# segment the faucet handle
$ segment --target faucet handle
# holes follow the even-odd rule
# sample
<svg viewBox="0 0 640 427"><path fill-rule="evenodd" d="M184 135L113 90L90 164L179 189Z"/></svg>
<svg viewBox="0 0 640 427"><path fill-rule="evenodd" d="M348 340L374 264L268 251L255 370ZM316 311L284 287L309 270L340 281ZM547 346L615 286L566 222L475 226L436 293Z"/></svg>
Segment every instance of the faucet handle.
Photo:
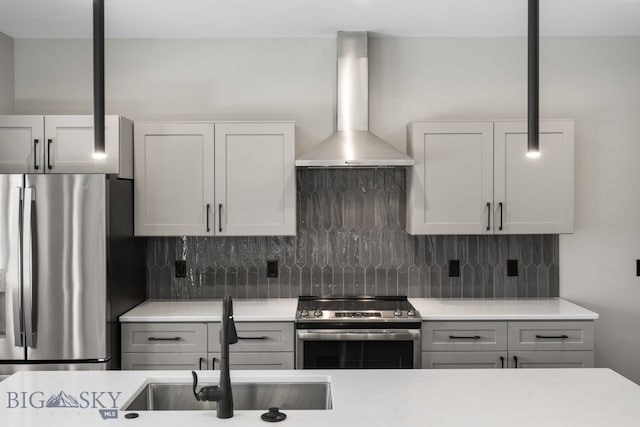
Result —
<svg viewBox="0 0 640 427"><path fill-rule="evenodd" d="M196 372L192 370L193 382L193 392L194 396L197 401L214 401L219 402L222 398L222 391L219 385L201 387L200 391L196 390L198 382L198 378Z"/></svg>
<svg viewBox="0 0 640 427"><path fill-rule="evenodd" d="M229 319L229 324L228 328L229 328L228 334L229 344L234 344L238 342L238 337L236 328L234 320L232 314Z"/></svg>

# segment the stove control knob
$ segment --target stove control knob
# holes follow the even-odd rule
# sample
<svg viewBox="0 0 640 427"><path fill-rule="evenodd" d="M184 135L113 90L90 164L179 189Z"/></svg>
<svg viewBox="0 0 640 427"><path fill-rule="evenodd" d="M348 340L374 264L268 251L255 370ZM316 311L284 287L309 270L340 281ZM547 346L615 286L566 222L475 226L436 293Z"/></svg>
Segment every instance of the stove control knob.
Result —
<svg viewBox="0 0 640 427"><path fill-rule="evenodd" d="M308 310L305 309L301 311L301 316L304 317L308 317L309 315L309 314Z"/></svg>
<svg viewBox="0 0 640 427"><path fill-rule="evenodd" d="M321 317L322 315L322 311L320 310L315 310L314 312L314 316L317 317Z"/></svg>
<svg viewBox="0 0 640 427"><path fill-rule="evenodd" d="M393 313L395 317L400 317L402 315L402 311L398 309L393 312L395 313Z"/></svg>
<svg viewBox="0 0 640 427"><path fill-rule="evenodd" d="M416 315L416 314L415 310L409 310L407 314L410 317L415 317Z"/></svg>

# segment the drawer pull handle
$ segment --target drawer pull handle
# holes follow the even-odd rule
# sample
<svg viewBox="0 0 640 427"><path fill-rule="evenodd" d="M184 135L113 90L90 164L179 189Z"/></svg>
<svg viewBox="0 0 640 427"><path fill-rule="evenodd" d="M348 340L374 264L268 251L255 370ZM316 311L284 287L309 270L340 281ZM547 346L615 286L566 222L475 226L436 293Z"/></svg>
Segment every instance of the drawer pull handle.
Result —
<svg viewBox="0 0 640 427"><path fill-rule="evenodd" d="M454 340L480 340L481 338L481 336L459 336L449 335L449 339Z"/></svg>
<svg viewBox="0 0 640 427"><path fill-rule="evenodd" d="M182 339L181 337L148 337L148 340L151 341L178 341Z"/></svg>
<svg viewBox="0 0 640 427"><path fill-rule="evenodd" d="M204 369L202 368L203 362L207 361L204 358L200 357L199 360L199 370L200 370Z"/></svg>
<svg viewBox="0 0 640 427"><path fill-rule="evenodd" d="M236 337L240 340L266 340L270 338L267 336L248 337L243 337L240 336Z"/></svg>
<svg viewBox="0 0 640 427"><path fill-rule="evenodd" d="M568 336L563 334L564 335L536 335L535 337L538 339L566 339L570 338Z"/></svg>
<svg viewBox="0 0 640 427"><path fill-rule="evenodd" d="M217 359L218 358L214 357L212 359L212 370L215 370L216 368L215 366Z"/></svg>

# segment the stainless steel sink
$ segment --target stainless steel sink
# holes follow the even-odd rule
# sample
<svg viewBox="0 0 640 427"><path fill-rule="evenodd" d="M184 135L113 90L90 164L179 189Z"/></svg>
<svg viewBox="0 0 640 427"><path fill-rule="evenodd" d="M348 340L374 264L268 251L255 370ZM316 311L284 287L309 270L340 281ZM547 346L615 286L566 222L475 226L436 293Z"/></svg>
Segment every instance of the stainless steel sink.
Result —
<svg viewBox="0 0 640 427"><path fill-rule="evenodd" d="M326 410L332 408L330 383L322 382L281 383L269 382L253 382L251 383L233 383L232 387L234 402L234 409L239 410L266 410L270 407L277 407L281 409L300 410ZM199 402L194 397L191 384L165 383L152 383L145 386L142 390L125 409L130 411L157 410L216 410L217 402Z"/></svg>

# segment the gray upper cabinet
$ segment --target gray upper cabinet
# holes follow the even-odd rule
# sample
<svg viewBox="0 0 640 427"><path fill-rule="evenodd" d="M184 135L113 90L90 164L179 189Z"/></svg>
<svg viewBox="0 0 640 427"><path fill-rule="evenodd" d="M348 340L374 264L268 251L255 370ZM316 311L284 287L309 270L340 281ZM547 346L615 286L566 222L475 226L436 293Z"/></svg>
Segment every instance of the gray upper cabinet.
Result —
<svg viewBox="0 0 640 427"><path fill-rule="evenodd" d="M249 236L266 235L296 235L295 156L294 122L175 123L159 122L138 122L135 127L135 235Z"/></svg>
<svg viewBox="0 0 640 427"><path fill-rule="evenodd" d="M94 173L115 174L122 178L133 179L133 123L128 119L114 115L105 116L105 149L106 157L102 159L93 159L94 139L93 116L87 115L46 115L11 115L9 116L0 116L0 173Z"/></svg>
<svg viewBox="0 0 640 427"><path fill-rule="evenodd" d="M135 179L134 183L135 235L213 235L212 210L214 199L214 125L205 123L144 123L136 122L135 127Z"/></svg>
<svg viewBox="0 0 640 427"><path fill-rule="evenodd" d="M415 158L416 164L408 173L407 212L407 232L411 234L506 234L573 233L574 149L574 122L570 120L542 120L540 126L540 158L533 159L527 158L527 123L523 121L419 122L409 124L407 152Z"/></svg>

